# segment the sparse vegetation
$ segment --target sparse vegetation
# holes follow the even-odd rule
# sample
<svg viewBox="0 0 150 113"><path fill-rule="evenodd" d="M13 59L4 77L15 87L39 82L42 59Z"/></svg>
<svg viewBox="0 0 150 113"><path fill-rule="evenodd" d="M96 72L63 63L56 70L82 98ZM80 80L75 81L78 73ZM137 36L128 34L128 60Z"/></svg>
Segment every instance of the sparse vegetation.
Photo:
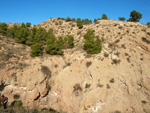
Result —
<svg viewBox="0 0 150 113"><path fill-rule="evenodd" d="M11 104L12 107L18 107L16 108L22 107L22 102L20 101L13 101Z"/></svg>
<svg viewBox="0 0 150 113"><path fill-rule="evenodd" d="M22 106L22 102L20 101L16 101L12 102L11 106L8 106L8 108L4 110L1 106L0 109L1 113L66 113L64 112L59 112L55 110L50 108L51 109L48 109L44 108L40 110L35 108L34 109L24 108Z"/></svg>
<svg viewBox="0 0 150 113"><path fill-rule="evenodd" d="M40 28L32 27L34 28L30 28L31 22L30 24L29 22L25 24L23 23L19 26L14 25L13 27L9 28L8 28L6 23L1 23L0 26L0 34L9 36L10 37L14 38L17 43L25 44L31 47L32 51L30 55L33 57L42 55L44 49L43 46L45 47L45 43L47 40L47 45L45 49L48 54L57 55L61 55L63 54L63 50L61 49L73 48L74 46L74 37L71 35L68 36L64 38L60 36L61 37L56 38L53 33L53 30L51 29L50 28L47 32L44 28L38 27ZM69 17L68 16L67 21L69 20Z"/></svg>

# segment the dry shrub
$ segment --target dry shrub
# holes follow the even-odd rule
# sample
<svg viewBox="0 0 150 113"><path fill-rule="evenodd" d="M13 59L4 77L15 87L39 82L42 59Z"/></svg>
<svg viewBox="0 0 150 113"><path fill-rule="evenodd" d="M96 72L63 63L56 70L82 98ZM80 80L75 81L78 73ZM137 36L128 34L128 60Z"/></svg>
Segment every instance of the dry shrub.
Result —
<svg viewBox="0 0 150 113"><path fill-rule="evenodd" d="M51 73L50 69L46 66L41 66L41 69L42 73L48 77L51 77Z"/></svg>
<svg viewBox="0 0 150 113"><path fill-rule="evenodd" d="M18 94L14 94L13 98L14 96L14 99L19 99L20 97L20 95Z"/></svg>
<svg viewBox="0 0 150 113"><path fill-rule="evenodd" d="M86 66L88 67L93 63L90 61L88 62L86 62Z"/></svg>
<svg viewBox="0 0 150 113"><path fill-rule="evenodd" d="M142 41L148 44L150 44L150 40L149 40L144 37L142 37Z"/></svg>
<svg viewBox="0 0 150 113"><path fill-rule="evenodd" d="M112 64L116 64L114 65L120 64L121 60L119 59L112 59Z"/></svg>
<svg viewBox="0 0 150 113"><path fill-rule="evenodd" d="M109 54L105 52L104 55L104 57L108 57L109 55Z"/></svg>
<svg viewBox="0 0 150 113"><path fill-rule="evenodd" d="M91 84L86 83L85 88L90 88Z"/></svg>
<svg viewBox="0 0 150 113"><path fill-rule="evenodd" d="M79 83L78 83L74 85L73 88L73 93L76 95L74 96L79 96L80 92L81 94L82 89Z"/></svg>
<svg viewBox="0 0 150 113"><path fill-rule="evenodd" d="M114 83L114 78L111 78L110 83Z"/></svg>

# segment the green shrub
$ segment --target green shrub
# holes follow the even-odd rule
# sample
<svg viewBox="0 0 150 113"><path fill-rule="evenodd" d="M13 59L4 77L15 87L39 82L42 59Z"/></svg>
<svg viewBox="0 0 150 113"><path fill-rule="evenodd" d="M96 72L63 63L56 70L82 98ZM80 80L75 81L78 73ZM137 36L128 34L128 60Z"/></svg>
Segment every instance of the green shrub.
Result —
<svg viewBox="0 0 150 113"><path fill-rule="evenodd" d="M27 27L26 26L25 23L22 23L21 26L23 28Z"/></svg>
<svg viewBox="0 0 150 113"><path fill-rule="evenodd" d="M30 32L28 28L24 27L18 27L16 31L15 32L15 40L18 44L19 43L25 44L26 40L26 37L29 36Z"/></svg>
<svg viewBox="0 0 150 113"><path fill-rule="evenodd" d="M82 23L87 24L93 23L92 22L92 20L89 20L87 17L86 19L82 19Z"/></svg>
<svg viewBox="0 0 150 113"><path fill-rule="evenodd" d="M94 41L94 39L95 35L93 30L92 29L88 29L86 34L84 36L85 41L86 40L90 40Z"/></svg>
<svg viewBox="0 0 150 113"><path fill-rule="evenodd" d="M67 17L65 21L67 22L72 20L71 19L70 17L69 17Z"/></svg>
<svg viewBox="0 0 150 113"><path fill-rule="evenodd" d="M61 20L65 20L65 18L61 18Z"/></svg>
<svg viewBox="0 0 150 113"><path fill-rule="evenodd" d="M73 48L74 46L74 37L71 35L64 37L63 41L64 43L64 49L69 48Z"/></svg>
<svg viewBox="0 0 150 113"><path fill-rule="evenodd" d="M48 54L55 55L62 55L63 53L62 48L64 47L60 46L60 44L58 40L55 39L57 38L52 38L54 39L47 39L47 47L46 45L45 50Z"/></svg>
<svg viewBox="0 0 150 113"><path fill-rule="evenodd" d="M26 27L30 27L31 25L31 23L27 22L26 25Z"/></svg>
<svg viewBox="0 0 150 113"><path fill-rule="evenodd" d="M133 10L130 14L131 19L130 17L127 21L134 22L140 22L138 21L142 18L142 14L138 12L135 10Z"/></svg>
<svg viewBox="0 0 150 113"><path fill-rule="evenodd" d="M34 39L33 38L35 37L29 36L25 38L27 39L26 40L25 44L29 46L33 45L34 43Z"/></svg>
<svg viewBox="0 0 150 113"><path fill-rule="evenodd" d="M127 19L124 17L118 17L119 21L125 21Z"/></svg>
<svg viewBox="0 0 150 113"><path fill-rule="evenodd" d="M74 37L71 35L69 35L68 38L68 43L67 41L68 45L67 48L73 48L74 46Z"/></svg>
<svg viewBox="0 0 150 113"><path fill-rule="evenodd" d="M77 25L79 29L83 28L82 22L80 18L78 18L77 21Z"/></svg>
<svg viewBox="0 0 150 113"><path fill-rule="evenodd" d="M72 18L72 21L76 21L76 19L74 18Z"/></svg>
<svg viewBox="0 0 150 113"><path fill-rule="evenodd" d="M106 14L103 14L102 17L102 19L106 19L107 20L108 19Z"/></svg>
<svg viewBox="0 0 150 113"><path fill-rule="evenodd" d="M94 19L94 23L98 21L97 19Z"/></svg>
<svg viewBox="0 0 150 113"><path fill-rule="evenodd" d="M47 40L47 45L45 49L45 50L48 54L57 55L62 55L63 53L62 49L71 48L75 47L74 46L74 37L71 35L68 36L64 38L61 36L60 36L57 38L56 39L52 29L47 30L41 27L37 28L35 26L31 28L29 28L31 24L31 23L27 22L29 23L25 23L27 24L22 23L21 26L17 26L15 23L14 26L10 28L7 28L7 24L5 23L0 23L0 34L9 36L10 37L14 38L17 43L25 44L31 47L32 51L30 55L32 57L38 56L42 55L42 47L46 42ZM67 20L71 21L70 17L69 17L65 20L69 21ZM75 21L75 18L72 20ZM81 18L80 21L81 23Z"/></svg>
<svg viewBox="0 0 150 113"><path fill-rule="evenodd" d="M11 28L8 28L7 31L7 36L14 38L15 36L15 32L16 32L18 28L19 27L14 24L15 25Z"/></svg>
<svg viewBox="0 0 150 113"><path fill-rule="evenodd" d="M31 113L39 113L39 110L38 109L35 109L31 110Z"/></svg>
<svg viewBox="0 0 150 113"><path fill-rule="evenodd" d="M150 25L150 22L148 22L147 25Z"/></svg>
<svg viewBox="0 0 150 113"><path fill-rule="evenodd" d="M83 23L86 21L83 19L80 21Z"/></svg>
<svg viewBox="0 0 150 113"><path fill-rule="evenodd" d="M0 34L5 35L3 36L7 35L7 24L5 23L0 23Z"/></svg>
<svg viewBox="0 0 150 113"><path fill-rule="evenodd" d="M40 29L39 27L36 31L36 33L34 37L34 42L37 43L41 43L45 41L46 41L47 35L47 33L45 29L40 27Z"/></svg>
<svg viewBox="0 0 150 113"><path fill-rule="evenodd" d="M58 46L63 49L64 47L64 41L62 36L59 36L55 43L57 43Z"/></svg>
<svg viewBox="0 0 150 113"><path fill-rule="evenodd" d="M93 31L90 29L89 28L87 32L84 36L85 41L84 45L84 48L88 54L96 54L101 52L102 47L102 43L98 36L96 38L94 32L95 31Z"/></svg>
<svg viewBox="0 0 150 113"><path fill-rule="evenodd" d="M13 101L11 104L12 107L18 107L16 108L22 107L22 102L20 101Z"/></svg>
<svg viewBox="0 0 150 113"><path fill-rule="evenodd" d="M85 41L84 48L88 54L97 54L101 52L101 46L97 46L93 43L87 41L86 43Z"/></svg>
<svg viewBox="0 0 150 113"><path fill-rule="evenodd" d="M73 48L74 46L74 37L71 35L67 36L63 38L62 36L60 36L56 39L53 35L52 37L47 39L47 47L46 45L45 50L48 54L55 55L62 55L63 53L62 49Z"/></svg>
<svg viewBox="0 0 150 113"><path fill-rule="evenodd" d="M42 48L41 50L42 44L38 43L35 44L31 46L32 51L30 55L32 57L38 56L42 55Z"/></svg>

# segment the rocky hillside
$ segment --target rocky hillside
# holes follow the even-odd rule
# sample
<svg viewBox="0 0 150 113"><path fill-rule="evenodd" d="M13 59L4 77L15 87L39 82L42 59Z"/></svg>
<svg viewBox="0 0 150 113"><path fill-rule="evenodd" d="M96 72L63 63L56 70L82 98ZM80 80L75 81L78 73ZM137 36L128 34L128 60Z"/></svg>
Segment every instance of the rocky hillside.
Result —
<svg viewBox="0 0 150 113"><path fill-rule="evenodd" d="M9 104L15 100L21 100L24 107L32 108L49 109L71 113L150 113L150 64L150 28L144 24L118 21L112 20L100 20L97 22L92 24L84 25L82 29L78 29L75 22L65 22L65 21L52 18L35 26L42 27L47 29L52 28L56 36L74 35L75 41L75 48L65 50L63 56L53 56L45 54L42 56L34 58L30 58L30 48L24 45L18 44L11 39L6 37L0 36L0 91L9 98ZM101 53L94 55L87 54L83 49L83 36L89 28L94 30L96 35L97 35L103 40L103 47Z"/></svg>

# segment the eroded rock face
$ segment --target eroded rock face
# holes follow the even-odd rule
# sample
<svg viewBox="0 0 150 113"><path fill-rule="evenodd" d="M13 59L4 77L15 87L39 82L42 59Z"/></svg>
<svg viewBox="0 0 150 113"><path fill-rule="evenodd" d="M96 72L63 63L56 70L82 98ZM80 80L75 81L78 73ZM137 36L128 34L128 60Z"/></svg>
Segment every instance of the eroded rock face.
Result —
<svg viewBox="0 0 150 113"><path fill-rule="evenodd" d="M128 113L134 112L139 113L148 112L150 104L150 55L150 35L148 34L149 28L145 25L139 23L121 22L110 20L102 20L95 24L85 25L83 29L79 31L76 26L72 27L75 23L70 24L61 20L52 19L37 25L48 28L53 28L57 35L61 34L65 35L70 31L66 31L72 28L71 32L74 34L75 40L75 48L66 50L64 52L64 56L55 56L45 55L34 58L30 58L30 49L29 47L14 43L14 41L8 38L0 36L0 91L9 98L9 104L15 100L21 100L24 107L53 109L70 113L100 113L119 112ZM95 34L100 36L103 40L103 47L102 52L96 55L88 55L82 48L83 36L88 28L95 30ZM61 27L65 30L62 34L57 27Z"/></svg>

